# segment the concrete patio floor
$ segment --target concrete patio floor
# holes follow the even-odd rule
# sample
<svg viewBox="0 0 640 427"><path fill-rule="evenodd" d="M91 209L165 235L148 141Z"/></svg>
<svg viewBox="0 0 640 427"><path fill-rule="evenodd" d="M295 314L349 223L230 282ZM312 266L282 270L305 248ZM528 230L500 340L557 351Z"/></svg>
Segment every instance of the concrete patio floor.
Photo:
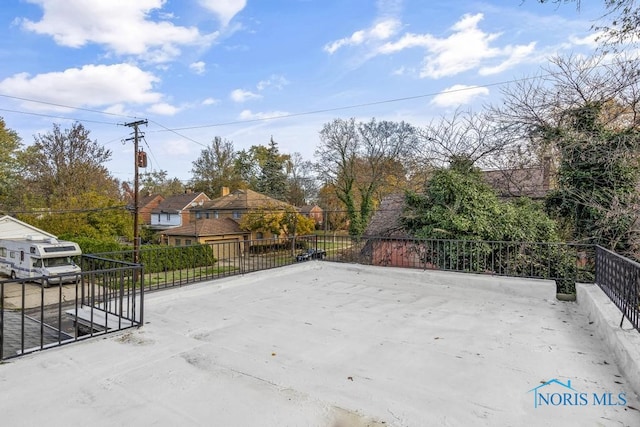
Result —
<svg viewBox="0 0 640 427"><path fill-rule="evenodd" d="M640 426L640 401L615 363L612 352L595 336L594 326L576 303L556 301L553 282L319 262L307 263L146 294L144 327L27 355L0 365L0 417L2 425L183 426L320 426L324 427L399 426L633 426ZM534 405L537 392L576 393L576 405ZM594 402L593 395L611 397ZM552 379L558 381L534 390Z"/></svg>

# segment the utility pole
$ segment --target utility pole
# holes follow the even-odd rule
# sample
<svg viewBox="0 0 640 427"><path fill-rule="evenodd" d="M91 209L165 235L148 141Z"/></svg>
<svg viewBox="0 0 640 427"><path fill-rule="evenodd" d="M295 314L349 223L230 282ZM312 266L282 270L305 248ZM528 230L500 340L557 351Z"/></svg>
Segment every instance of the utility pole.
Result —
<svg viewBox="0 0 640 427"><path fill-rule="evenodd" d="M139 125L147 125L148 121L146 120L140 120L133 122L123 124L128 127L132 127L134 130L134 136L125 140L127 141L134 140L134 226L134 256L133 263L139 263L139 251L140 243L138 219L139 199L139 159L138 155L139 149L139 138L142 136L139 130Z"/></svg>

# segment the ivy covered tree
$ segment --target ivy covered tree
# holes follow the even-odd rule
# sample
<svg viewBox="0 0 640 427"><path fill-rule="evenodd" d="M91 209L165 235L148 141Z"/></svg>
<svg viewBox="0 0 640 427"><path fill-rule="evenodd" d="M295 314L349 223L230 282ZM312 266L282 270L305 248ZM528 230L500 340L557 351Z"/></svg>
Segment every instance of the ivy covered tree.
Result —
<svg viewBox="0 0 640 427"><path fill-rule="evenodd" d="M640 148L640 133L633 127L618 129L605 126L602 120L605 108L602 104L595 103L567 112L570 118L566 126L547 129L547 137L557 145L561 154L557 176L558 188L548 196L546 204L549 210L564 226L577 241L600 244L622 253L636 254L640 248L640 198L637 193L640 182L640 157L636 154Z"/></svg>
<svg viewBox="0 0 640 427"><path fill-rule="evenodd" d="M317 167L321 180L333 189L337 198L341 201L349 222L349 233L355 236L363 233L373 213L378 199L393 191L394 183L402 188L406 182L407 170L402 170L403 160L409 158L410 154L417 144L416 130L406 122L372 121L356 123L354 118L347 120L338 119L324 125L320 133L321 143L316 151Z"/></svg>
<svg viewBox="0 0 640 427"><path fill-rule="evenodd" d="M436 170L428 183L423 194L408 191L406 199L406 208L402 220L405 229L411 234L420 238L470 240L532 242L543 242L558 241L555 223L544 212L543 207L524 198L514 202L502 202L495 192L483 179L481 171L473 165L471 160L465 157L452 158L450 168Z"/></svg>

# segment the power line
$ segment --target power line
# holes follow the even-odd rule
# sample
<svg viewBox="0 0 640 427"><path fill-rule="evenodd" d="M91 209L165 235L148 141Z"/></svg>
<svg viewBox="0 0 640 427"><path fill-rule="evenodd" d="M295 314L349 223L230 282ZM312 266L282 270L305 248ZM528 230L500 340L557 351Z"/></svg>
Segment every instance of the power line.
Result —
<svg viewBox="0 0 640 427"><path fill-rule="evenodd" d="M60 119L67 120L71 120L79 122L91 123L113 125L118 125L120 124L109 122L99 121L95 120L83 119L75 119L71 117L57 116L49 114L28 112L16 110L6 109L0 108L0 111L2 111L20 114L30 115L43 117Z"/></svg>
<svg viewBox="0 0 640 427"><path fill-rule="evenodd" d="M130 118L137 119L137 117L133 116L126 115L108 112L81 107L65 105L46 101L30 99L28 98L13 96L0 93L0 97L24 101L34 103L53 106L58 107L95 113L103 115L107 115L125 118ZM28 112L24 114L29 114Z"/></svg>

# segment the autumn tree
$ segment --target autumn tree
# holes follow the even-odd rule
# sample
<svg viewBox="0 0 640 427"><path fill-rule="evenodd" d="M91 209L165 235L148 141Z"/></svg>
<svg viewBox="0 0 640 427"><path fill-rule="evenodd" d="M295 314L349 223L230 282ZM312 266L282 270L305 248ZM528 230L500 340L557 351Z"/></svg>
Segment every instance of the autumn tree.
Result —
<svg viewBox="0 0 640 427"><path fill-rule="evenodd" d="M26 174L30 189L40 196L46 207L50 206L60 200L65 200L72 196L92 191L113 198L119 198L119 186L117 181L112 177L104 164L111 159L111 151L102 146L96 141L90 139L90 131L81 124L76 122L68 129L62 130L58 124L54 124L52 132L36 135L34 144L27 148L26 153L29 163Z"/></svg>
<svg viewBox="0 0 640 427"><path fill-rule="evenodd" d="M111 152L90 138L90 131L79 123L74 123L71 128L62 130L59 125L54 124L52 132L36 135L34 144L26 149L23 154L28 165L25 171L25 180L28 191L36 197L32 202L32 214L26 213L21 216L25 221L58 235L118 238L124 236L130 236L132 219L121 196L119 182L111 176L104 164L111 158Z"/></svg>
<svg viewBox="0 0 640 427"><path fill-rule="evenodd" d="M0 117L0 215L18 207L20 203L20 197L17 196L22 193L18 190L21 180L21 170L23 166L21 160L21 140L15 131L7 128L4 120Z"/></svg>
<svg viewBox="0 0 640 427"><path fill-rule="evenodd" d="M201 151L199 158L194 161L192 171L193 177L191 185L195 191L202 192L213 198L221 196L222 192L222 187L239 188L240 186L241 177L236 167L236 153L232 142L216 136L213 140L210 146Z"/></svg>
<svg viewBox="0 0 640 427"><path fill-rule="evenodd" d="M253 210L243 215L239 223L240 227L244 230L256 232L260 232L277 236L284 235L291 237L298 235L302 235L311 234L314 230L315 223L312 219L302 215L292 206L288 205L268 205L261 208Z"/></svg>
<svg viewBox="0 0 640 427"><path fill-rule="evenodd" d="M349 220L349 232L353 235L361 235L365 228L375 208L375 196L386 180L393 172L388 167L391 161L406 158L416 144L416 131L414 127L404 122L377 121L373 119L365 123L357 123L354 118L347 120L337 119L330 123L325 124L320 133L321 143L316 151L317 167L321 179L333 187L336 195L343 205Z"/></svg>

